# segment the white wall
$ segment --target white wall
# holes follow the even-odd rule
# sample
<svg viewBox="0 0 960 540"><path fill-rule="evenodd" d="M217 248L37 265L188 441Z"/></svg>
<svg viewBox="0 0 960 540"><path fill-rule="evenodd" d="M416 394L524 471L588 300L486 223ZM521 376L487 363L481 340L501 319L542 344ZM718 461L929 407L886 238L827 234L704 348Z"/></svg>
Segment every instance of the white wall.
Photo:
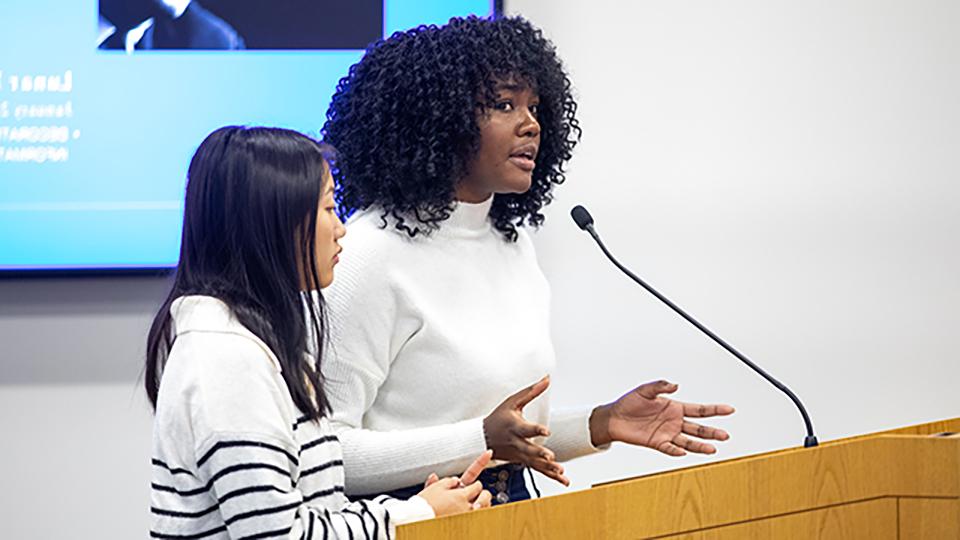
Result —
<svg viewBox="0 0 960 540"><path fill-rule="evenodd" d="M0 280L0 485L0 539L65 538L87 539L144 538L148 531L151 417L139 380L147 328L166 291L166 279L126 278Z"/></svg>
<svg viewBox="0 0 960 540"><path fill-rule="evenodd" d="M957 182L960 145L960 5L929 0L801 2L763 1L593 2L509 0L507 10L527 15L554 40L571 71L580 100L585 137L537 241L543 266L554 287L554 328L560 365L554 381L556 401L566 405L608 401L635 383L662 377L681 382L680 399L731 402L738 414L719 423L734 434L716 459L796 445L802 440L802 423L788 401L613 269L566 215L573 203L588 205L605 240L626 264L794 388L807 404L821 439L960 415L957 391L960 309L960 189ZM138 384L144 334L166 283L148 278L0 281L0 509L0 538L142 538L147 526L150 420ZM697 459L668 460L644 449L620 448L567 466L575 486L696 463ZM546 492L558 492L545 478L539 484Z"/></svg>
<svg viewBox="0 0 960 540"><path fill-rule="evenodd" d="M960 4L940 1L780 1L594 2L511 0L506 8L534 20L557 45L578 91L584 137L537 241L541 263L554 288L554 334L560 359L555 398L562 404L609 401L635 383L663 377L681 383L680 399L730 402L739 411L719 423L733 434L714 460L801 444L804 425L789 400L617 271L568 217L569 208L580 202L592 211L603 239L625 264L794 389L805 403L822 440L895 426L960 415L960 331L960 75ZM568 465L573 486L697 463L699 459L671 459L643 449L621 448Z"/></svg>

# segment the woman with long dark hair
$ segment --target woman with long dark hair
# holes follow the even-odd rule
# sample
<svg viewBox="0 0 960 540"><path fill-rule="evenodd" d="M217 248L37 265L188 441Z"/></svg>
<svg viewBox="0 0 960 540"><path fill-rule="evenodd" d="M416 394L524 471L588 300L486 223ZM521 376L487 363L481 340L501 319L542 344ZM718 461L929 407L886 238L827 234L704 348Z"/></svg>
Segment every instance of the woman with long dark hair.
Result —
<svg viewBox="0 0 960 540"><path fill-rule="evenodd" d="M339 148L337 198L342 216L352 215L347 239L351 255L327 297L334 320L334 353L324 367L334 411L332 419L344 445L347 491L352 495L392 492L397 495L415 493L417 480L428 470L455 471L485 448L500 462L480 476L497 503L530 497L521 472L525 465L567 485L561 461L594 452L614 441L645 446L676 457L687 452L714 453L714 446L699 439L726 440L726 432L687 419L732 413L731 406L687 404L663 397L678 387L663 380L640 386L610 404L553 414L545 394L555 362L549 327L549 286L540 270L527 228L543 224L542 208L552 200L552 190L565 179L564 169L581 134L571 84L552 44L533 25L519 17L490 19L471 17L397 33L373 46L339 83L323 128L324 138Z"/></svg>
<svg viewBox="0 0 960 540"><path fill-rule="evenodd" d="M173 287L149 331L145 375L146 392L155 409L151 504L153 538L388 538L394 525L489 505L490 498L473 479L490 457L484 454L461 479L430 477L427 487L406 501L383 497L349 504L344 495L341 447L326 418L331 408L320 372L327 328L321 289L331 283L345 229L334 211L333 184L324 147L304 135L284 129L228 127L213 132L200 145L189 166L180 258ZM311 292L316 301L305 302L305 292Z"/></svg>

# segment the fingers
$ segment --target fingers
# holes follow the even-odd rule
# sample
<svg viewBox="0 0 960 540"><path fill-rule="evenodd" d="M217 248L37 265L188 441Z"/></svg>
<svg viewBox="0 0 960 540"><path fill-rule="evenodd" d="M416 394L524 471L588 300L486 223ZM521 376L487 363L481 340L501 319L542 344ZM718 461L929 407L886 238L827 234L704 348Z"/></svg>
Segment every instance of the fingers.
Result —
<svg viewBox="0 0 960 540"><path fill-rule="evenodd" d="M519 456L518 460L525 465L533 468L548 477L559 482L565 486L569 486L570 482L564 475L563 467L556 463L556 456L553 451L543 446L522 438L518 438L513 441L513 446Z"/></svg>
<svg viewBox="0 0 960 540"><path fill-rule="evenodd" d="M661 394L667 394L675 392L678 388L678 385L664 380L660 380L643 384L635 389L635 391L645 398L650 400L654 399Z"/></svg>
<svg viewBox="0 0 960 540"><path fill-rule="evenodd" d="M665 441L657 447L657 450L665 454L675 457L680 457L686 455L686 451L674 444L668 441Z"/></svg>
<svg viewBox="0 0 960 540"><path fill-rule="evenodd" d="M716 448L712 445L704 442L691 439L679 433L673 440L673 444L690 452L702 454L713 454L716 452Z"/></svg>
<svg viewBox="0 0 960 540"><path fill-rule="evenodd" d="M565 476L563 467L554 462L541 459L535 459L528 466L548 477L568 487L570 483L569 479Z"/></svg>
<svg viewBox="0 0 960 540"><path fill-rule="evenodd" d="M435 485L441 489L448 490L455 489L460 487L460 482L459 478L453 477L445 477L430 485Z"/></svg>
<svg viewBox="0 0 960 540"><path fill-rule="evenodd" d="M542 425L524 421L513 428L514 434L525 439L536 437L545 437L549 436L549 429Z"/></svg>
<svg viewBox="0 0 960 540"><path fill-rule="evenodd" d="M477 498L473 503L473 509L476 510L477 509L490 507L492 502L492 493L486 490L482 490L480 494Z"/></svg>
<svg viewBox="0 0 960 540"><path fill-rule="evenodd" d="M464 495L468 501L472 501L476 500L483 490L482 482L476 481L464 487Z"/></svg>
<svg viewBox="0 0 960 540"><path fill-rule="evenodd" d="M518 410L523 408L531 401L543 393L549 385L549 375L543 378L539 381L515 394L507 399L512 401L512 406Z"/></svg>
<svg viewBox="0 0 960 540"><path fill-rule="evenodd" d="M708 405L702 404L684 403L684 416L700 418L718 416L726 416L736 411L732 406L724 404L712 404Z"/></svg>
<svg viewBox="0 0 960 540"><path fill-rule="evenodd" d="M424 485L425 488L437 482L439 479L438 475L435 473L431 473L428 477Z"/></svg>
<svg viewBox="0 0 960 540"><path fill-rule="evenodd" d="M491 459L493 454L493 450L487 450L478 457L463 473L460 477L460 482L464 485L468 485L473 483L479 477L480 473L484 470Z"/></svg>
<svg viewBox="0 0 960 540"><path fill-rule="evenodd" d="M532 442L522 437L518 437L513 440L511 444L520 456L520 461L529 466L533 460L541 459L554 462L556 458L555 454L549 449L541 445Z"/></svg>
<svg viewBox="0 0 960 540"><path fill-rule="evenodd" d="M702 439L707 439L724 441L729 439L729 434L724 430L701 425L693 422L684 421L682 425L682 432L686 434L698 437Z"/></svg>

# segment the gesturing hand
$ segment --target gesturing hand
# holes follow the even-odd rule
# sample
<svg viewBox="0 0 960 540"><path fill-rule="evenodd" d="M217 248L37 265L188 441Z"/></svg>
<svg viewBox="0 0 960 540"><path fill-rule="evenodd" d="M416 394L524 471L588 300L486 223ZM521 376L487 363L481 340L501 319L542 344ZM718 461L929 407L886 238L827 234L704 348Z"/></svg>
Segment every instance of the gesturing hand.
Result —
<svg viewBox="0 0 960 540"><path fill-rule="evenodd" d="M545 391L549 385L549 377L545 377L536 383L519 391L505 400L483 421L487 447L492 450L494 459L518 463L531 467L545 475L567 486L570 482L563 474L563 469L555 460L555 454L544 446L537 444L530 439L540 436L549 436L549 430L544 426L526 421L521 412L527 404Z"/></svg>
<svg viewBox="0 0 960 540"><path fill-rule="evenodd" d="M708 454L716 453L716 449L713 445L690 437L711 440L726 440L730 437L725 431L688 421L686 417L701 418L726 415L734 413L734 408L728 405L705 405L686 403L672 400L660 395L676 392L678 385L662 380L641 385L610 404L601 406L595 409L590 419L590 426L593 443L598 446L614 441L619 441L648 447L672 456L682 456L689 452Z"/></svg>
<svg viewBox="0 0 960 540"><path fill-rule="evenodd" d="M450 478L444 479L443 484L437 486L441 481L437 474L431 473L425 483L424 489L419 495L430 503L437 516L446 515L471 509L485 508L491 505L492 497L491 493L482 489L482 485L476 481L479 476L491 459L493 451L487 450L476 459L464 472L458 479ZM474 495L477 486L480 486L479 494ZM469 509L464 504L470 504Z"/></svg>

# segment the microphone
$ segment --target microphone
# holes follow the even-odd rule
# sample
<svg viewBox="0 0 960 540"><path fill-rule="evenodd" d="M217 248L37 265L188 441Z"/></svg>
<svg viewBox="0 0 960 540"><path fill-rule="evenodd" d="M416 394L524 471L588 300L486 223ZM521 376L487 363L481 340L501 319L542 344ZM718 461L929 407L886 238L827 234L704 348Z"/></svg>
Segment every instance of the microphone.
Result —
<svg viewBox="0 0 960 540"><path fill-rule="evenodd" d="M645 282L616 260L604 244L595 230L593 217L583 206L577 205L571 211L571 216L579 228L588 232L593 238L610 261L630 278L656 297L730 353L788 396L799 410L805 424L806 434L803 444L805 448L814 447L818 444L809 415L799 399L789 388L766 372L753 362L682 309Z"/></svg>

